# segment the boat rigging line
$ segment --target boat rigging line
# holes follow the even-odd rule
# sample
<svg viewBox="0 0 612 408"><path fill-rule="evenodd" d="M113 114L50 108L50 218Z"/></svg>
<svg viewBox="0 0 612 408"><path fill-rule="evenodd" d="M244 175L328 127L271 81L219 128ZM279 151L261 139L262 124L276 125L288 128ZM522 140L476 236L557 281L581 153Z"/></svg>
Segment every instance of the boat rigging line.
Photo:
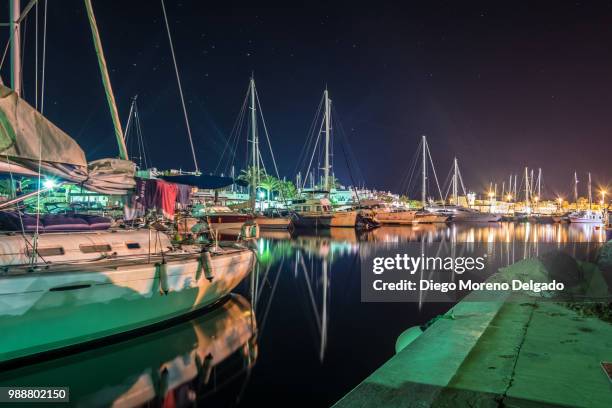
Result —
<svg viewBox="0 0 612 408"><path fill-rule="evenodd" d="M136 147L138 152L138 156L133 158L138 160L138 165L140 169L146 169L152 167L152 163L149 162L141 124L140 117L137 105L137 100L138 94L131 99L130 110L124 132L125 138L125 143L130 145L128 151L134 151L133 144L136 143ZM134 132L136 138L135 142L130 137Z"/></svg>
<svg viewBox="0 0 612 408"><path fill-rule="evenodd" d="M189 122L188 115L184 98L179 72L174 49L170 28L167 16L164 0L161 0L161 4L166 28L167 34L175 72L180 96L184 117L189 140L190 145L196 173L200 173L198 165Z"/></svg>
<svg viewBox="0 0 612 408"><path fill-rule="evenodd" d="M244 100L238 115L229 134L228 138L226 140L224 148L213 173L217 174L220 169L225 173L235 164L235 158L238 147L238 142L240 134L243 129L245 115L248 104L249 90L247 89ZM228 158L231 158L222 169L221 165L224 161L227 150ZM245 155L245 162L247 160Z"/></svg>

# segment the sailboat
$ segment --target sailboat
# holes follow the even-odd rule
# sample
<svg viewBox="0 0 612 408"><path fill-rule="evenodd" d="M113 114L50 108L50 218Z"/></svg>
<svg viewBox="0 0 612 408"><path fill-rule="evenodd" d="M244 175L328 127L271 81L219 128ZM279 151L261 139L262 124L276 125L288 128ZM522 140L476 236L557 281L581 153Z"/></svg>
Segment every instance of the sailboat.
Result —
<svg viewBox="0 0 612 408"><path fill-rule="evenodd" d="M28 215L18 211L0 211L0 229L18 231L0 234L0 325L4 333L0 338L0 364L34 357L40 354L120 335L187 314L214 304L232 291L251 271L255 258L253 251L238 243L223 245L175 245L167 233L158 229L109 230L108 220L100 217L80 217ZM15 90L0 85L0 110L4 132L0 132L0 170L14 177L39 178L38 189L0 204L0 210L11 208L29 198L37 197L61 184L78 184L89 190L104 194L122 195L134 188L134 164L129 161L90 0L84 0L119 147L120 159L103 159L88 164L83 151L74 140L21 98ZM12 0L11 41L13 64L13 87L21 83L19 34L18 25L29 9L22 16L18 0Z"/></svg>
<svg viewBox="0 0 612 408"><path fill-rule="evenodd" d="M421 165L421 201L422 209L416 213L413 223L444 223L451 220L450 219L449 215L428 210L427 195L427 181L428 177L427 172L427 160L428 155L433 169L433 162L431 159L431 153L428 146L427 140L425 135L423 134L421 144L421 158L422 162ZM437 184L437 176L435 176L435 168L434 170L434 175Z"/></svg>
<svg viewBox="0 0 612 408"><path fill-rule="evenodd" d="M526 222L535 221L532 215L531 198L532 195L531 190L531 186L528 167L524 167L524 174L525 186L524 195L525 199L524 204L522 211L514 211L515 221Z"/></svg>
<svg viewBox="0 0 612 408"><path fill-rule="evenodd" d="M367 208L363 211L372 216L373 219L381 224L388 225L409 225L414 224L418 210L413 210L393 207L384 202L380 201L380 202L363 202L361 206Z"/></svg>
<svg viewBox="0 0 612 408"><path fill-rule="evenodd" d="M343 210L337 210L333 208L328 197L332 188L330 175L331 173L330 150L330 145L332 136L331 115L331 101L329 97L329 93L326 88L323 94L324 113L321 129L325 136L324 147L324 174L322 190L310 192L309 196L292 201L292 209L295 215L293 222L294 226L298 228L319 228L344 227L355 228L357 225L357 211L351 209ZM315 144L314 149L318 147Z"/></svg>
<svg viewBox="0 0 612 408"><path fill-rule="evenodd" d="M260 168L264 168L259 149L259 140L257 114L257 105L258 100L254 77L250 77L249 88L247 95L250 101L249 107L251 114L250 122L251 122L250 132L251 148L251 167L252 171L251 190L251 199L253 203L253 210L255 214L255 221L261 229L288 229L291 225L291 218L282 216L277 212L270 211L266 214L261 211L256 213L257 189L259 181L259 172ZM272 152L271 145L269 150ZM274 163L275 169L277 165ZM277 171L277 177L279 176Z"/></svg>
<svg viewBox="0 0 612 408"><path fill-rule="evenodd" d="M592 195L591 178L591 174L589 171L588 176L588 198L589 202L587 210L578 210L573 212L569 214L569 221L572 223L581 223L602 224L606 222L604 212L602 211L594 211L592 208Z"/></svg>
<svg viewBox="0 0 612 408"><path fill-rule="evenodd" d="M455 157L453 161L453 173L451 186L452 188L452 205L434 206L428 206L427 210L434 213L450 216L453 222L497 222L501 220L501 215L488 212L477 211L477 210L459 205L459 184L463 190L464 195L468 195L467 194L460 171L457 158Z"/></svg>

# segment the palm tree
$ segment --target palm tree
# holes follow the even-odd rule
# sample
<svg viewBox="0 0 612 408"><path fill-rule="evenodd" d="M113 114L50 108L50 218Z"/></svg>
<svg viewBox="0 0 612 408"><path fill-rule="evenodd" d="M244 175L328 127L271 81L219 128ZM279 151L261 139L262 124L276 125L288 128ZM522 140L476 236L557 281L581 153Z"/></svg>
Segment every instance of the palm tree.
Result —
<svg viewBox="0 0 612 408"><path fill-rule="evenodd" d="M277 178L268 174L264 174L264 175L260 180L258 187L264 189L267 193L266 195L268 203L269 204L271 194L275 191L278 191L281 185L281 181Z"/></svg>
<svg viewBox="0 0 612 408"><path fill-rule="evenodd" d="M247 169L241 170L240 175L236 179L245 183L251 187L253 180L261 180L265 176L265 172L261 169L256 169L250 165Z"/></svg>

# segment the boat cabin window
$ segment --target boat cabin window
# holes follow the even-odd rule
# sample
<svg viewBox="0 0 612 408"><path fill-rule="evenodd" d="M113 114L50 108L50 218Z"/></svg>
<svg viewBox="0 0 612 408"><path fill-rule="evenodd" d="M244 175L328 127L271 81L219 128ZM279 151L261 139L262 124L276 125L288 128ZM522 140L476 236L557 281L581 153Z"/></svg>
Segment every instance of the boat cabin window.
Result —
<svg viewBox="0 0 612 408"><path fill-rule="evenodd" d="M126 243L126 247L129 249L140 249L141 247L139 243L137 242L134 242L130 243Z"/></svg>
<svg viewBox="0 0 612 408"><path fill-rule="evenodd" d="M112 248L109 244L101 244L97 245L80 245L79 247L82 253L87 253L106 252L110 252Z"/></svg>
<svg viewBox="0 0 612 408"><path fill-rule="evenodd" d="M38 247L36 251L36 254L41 257L56 256L62 255L66 254L64 248L60 246L61 247ZM34 251L30 248L26 248L26 253L28 256L32 256L33 252Z"/></svg>

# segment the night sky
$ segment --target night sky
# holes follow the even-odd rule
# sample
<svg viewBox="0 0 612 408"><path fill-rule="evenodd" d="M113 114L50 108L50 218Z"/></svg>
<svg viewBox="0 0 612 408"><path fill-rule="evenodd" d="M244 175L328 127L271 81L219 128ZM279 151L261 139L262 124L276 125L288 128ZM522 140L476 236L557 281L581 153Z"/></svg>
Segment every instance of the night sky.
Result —
<svg viewBox="0 0 612 408"><path fill-rule="evenodd" d="M574 168L584 182L587 170L593 173L594 185L612 185L612 2L500 2L434 1L397 4L378 2L285 2L280 6L258 2L166 1L200 167L206 173L214 170L241 105L253 70L281 174L293 179L297 160L326 83L358 164L359 181L373 188L397 190L423 133L427 135L440 179L446 178L454 155L458 155L467 187L480 192L491 182L506 180L510 172L519 173L524 166L542 167L547 194L569 195ZM93 1L122 122L127 119L130 97L138 93L141 121L153 163L157 168L193 168L160 2L156 1ZM78 141L91 159L118 154L83 4L80 0L49 0L45 115ZM33 104L34 84L34 18L29 16L26 29L25 98ZM340 149L336 147L336 173L345 184L350 181ZM7 62L2 68L2 78L9 83ZM2 21L7 20L8 4L3 1Z"/></svg>

